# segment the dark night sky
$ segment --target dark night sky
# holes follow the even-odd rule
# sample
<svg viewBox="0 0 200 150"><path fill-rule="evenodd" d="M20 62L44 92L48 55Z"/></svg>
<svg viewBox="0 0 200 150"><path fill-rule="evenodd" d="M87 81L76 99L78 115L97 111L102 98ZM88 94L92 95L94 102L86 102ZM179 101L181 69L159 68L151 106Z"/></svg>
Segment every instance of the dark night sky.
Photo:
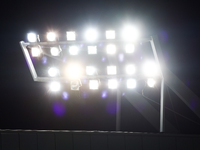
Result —
<svg viewBox="0 0 200 150"><path fill-rule="evenodd" d="M90 98L81 98L77 96L77 93L69 92L71 95L69 101L63 101L61 97L48 93L44 83L35 83L32 79L19 44L19 41L26 39L26 34L30 31L35 31L40 34L45 34L50 28L64 33L68 30L82 30L89 25L97 26L97 28L102 29L109 28L118 29L126 22L136 23L142 31L142 37L148 37L151 35L158 35L164 56L167 67L185 83L196 95L200 97L200 79L199 81L200 74L199 69L200 59L200 29L200 15L198 2L193 2L183 1L179 2L159 1L118 0L114 1L110 0L80 1L7 1L1 2L0 7L1 18L0 25L0 38L1 42L0 65L1 70L0 73L0 128L5 129L55 129L78 130L115 130L115 115L107 113L104 109L108 103L114 103L113 97L114 93L110 93L110 99L96 100L95 93L90 94ZM157 132L129 102L124 98L122 98L122 131L147 132ZM166 115L178 129L182 133L200 133L199 125L178 116L176 121L173 113L167 112ZM176 111L200 123L200 120L171 92ZM53 105L61 103L65 110L64 116L57 117L53 111ZM159 107L152 103L155 108Z"/></svg>

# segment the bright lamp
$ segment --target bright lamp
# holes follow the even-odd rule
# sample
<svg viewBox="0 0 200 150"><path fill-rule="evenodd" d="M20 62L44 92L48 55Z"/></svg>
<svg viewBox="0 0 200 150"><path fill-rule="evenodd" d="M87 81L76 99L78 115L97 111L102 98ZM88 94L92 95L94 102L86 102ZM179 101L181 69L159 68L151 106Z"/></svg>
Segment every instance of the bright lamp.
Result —
<svg viewBox="0 0 200 150"><path fill-rule="evenodd" d="M136 87L136 80L134 79L128 79L127 82L127 87L128 89L132 89Z"/></svg>
<svg viewBox="0 0 200 150"><path fill-rule="evenodd" d="M133 53L135 49L135 48L134 44L127 44L125 47L126 54L127 53Z"/></svg>
<svg viewBox="0 0 200 150"><path fill-rule="evenodd" d="M116 89L118 87L118 83L116 79L109 79L108 82L108 88L111 89Z"/></svg>
<svg viewBox="0 0 200 150"><path fill-rule="evenodd" d="M53 32L48 32L47 35L47 40L50 41L56 41L56 34Z"/></svg>
<svg viewBox="0 0 200 150"><path fill-rule="evenodd" d="M52 69L51 67L48 71L49 76L53 77L57 76L59 72L57 68L52 67Z"/></svg>
<svg viewBox="0 0 200 150"><path fill-rule="evenodd" d="M88 46L88 54L97 54L97 46Z"/></svg>
<svg viewBox="0 0 200 150"><path fill-rule="evenodd" d="M51 82L49 86L49 90L53 92L57 92L60 91L61 86L59 82L53 81L55 82Z"/></svg>
<svg viewBox="0 0 200 150"><path fill-rule="evenodd" d="M158 65L154 62L148 61L150 62L146 62L143 67L143 72L145 76L150 77L154 77L159 75L159 69Z"/></svg>
<svg viewBox="0 0 200 150"><path fill-rule="evenodd" d="M129 75L133 75L136 71L136 69L134 65L130 64L131 65L127 65L126 68L126 73Z"/></svg>
<svg viewBox="0 0 200 150"><path fill-rule="evenodd" d="M89 83L89 88L92 89L98 89L98 85L99 86L98 80L90 80Z"/></svg>
<svg viewBox="0 0 200 150"><path fill-rule="evenodd" d="M67 34L67 40L70 41L76 40L76 35L74 31L68 31Z"/></svg>
<svg viewBox="0 0 200 150"><path fill-rule="evenodd" d="M133 41L137 39L138 39L139 36L139 32L137 28L133 26L129 25L128 25L126 26L125 26L122 32L122 36L124 40Z"/></svg>
<svg viewBox="0 0 200 150"><path fill-rule="evenodd" d="M96 40L98 35L97 31L95 29L91 28L92 29L88 29L85 33L85 36L86 40L91 42Z"/></svg>
<svg viewBox="0 0 200 150"><path fill-rule="evenodd" d="M107 54L115 54L116 52L116 46L113 44L108 44L106 47Z"/></svg>
<svg viewBox="0 0 200 150"><path fill-rule="evenodd" d="M37 42L37 35L34 33L28 33L27 36L27 38L29 42Z"/></svg>
<svg viewBox="0 0 200 150"><path fill-rule="evenodd" d="M107 74L110 75L115 75L117 72L116 66L107 66Z"/></svg>
<svg viewBox="0 0 200 150"><path fill-rule="evenodd" d="M86 66L86 74L89 75L94 75L96 71L96 69L92 66Z"/></svg>
<svg viewBox="0 0 200 150"><path fill-rule="evenodd" d="M77 55L79 51L79 50L78 46L71 46L70 45L69 50L70 55Z"/></svg>
<svg viewBox="0 0 200 150"><path fill-rule="evenodd" d="M52 56L59 56L60 51L58 47L51 47L50 51Z"/></svg>
<svg viewBox="0 0 200 150"><path fill-rule="evenodd" d="M110 30L106 31L106 39L115 39L115 31L113 30Z"/></svg>
<svg viewBox="0 0 200 150"><path fill-rule="evenodd" d="M66 73L67 77L71 79L79 79L81 77L82 73L82 69L80 65L76 63L72 63L68 65Z"/></svg>
<svg viewBox="0 0 200 150"><path fill-rule="evenodd" d="M150 78L148 79L147 80L147 85L152 88L155 86L156 82L154 79Z"/></svg>
<svg viewBox="0 0 200 150"><path fill-rule="evenodd" d="M39 57L41 53L41 49L40 51L39 47L32 47L31 50L32 57Z"/></svg>

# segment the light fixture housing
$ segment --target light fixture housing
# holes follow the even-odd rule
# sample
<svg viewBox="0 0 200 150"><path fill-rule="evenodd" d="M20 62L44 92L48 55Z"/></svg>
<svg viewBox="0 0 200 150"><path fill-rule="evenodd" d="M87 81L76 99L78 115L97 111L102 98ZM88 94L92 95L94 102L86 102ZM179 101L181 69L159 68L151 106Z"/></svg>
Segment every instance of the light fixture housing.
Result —
<svg viewBox="0 0 200 150"><path fill-rule="evenodd" d="M98 80L90 80L89 83L89 88L93 90L94 90L98 89L99 85L99 84Z"/></svg>
<svg viewBox="0 0 200 150"><path fill-rule="evenodd" d="M72 80L70 83L71 87L71 91L72 90L78 91L81 85L80 80Z"/></svg>
<svg viewBox="0 0 200 150"><path fill-rule="evenodd" d="M32 47L31 50L32 57L39 57L41 54L41 49L38 47Z"/></svg>
<svg viewBox="0 0 200 150"><path fill-rule="evenodd" d="M109 75L113 75L117 74L117 70L116 66L107 66L107 74Z"/></svg>
<svg viewBox="0 0 200 150"><path fill-rule="evenodd" d="M79 47L77 46L71 46L70 45L69 50L70 55L78 55L79 49Z"/></svg>
<svg viewBox="0 0 200 150"><path fill-rule="evenodd" d="M108 82L108 88L111 89L117 89L118 85L118 81L115 79L109 79Z"/></svg>
<svg viewBox="0 0 200 150"><path fill-rule="evenodd" d="M126 72L128 75L132 75L135 74L136 70L136 69L135 65L131 64L130 64L126 66Z"/></svg>
<svg viewBox="0 0 200 150"><path fill-rule="evenodd" d="M106 31L106 39L115 39L115 31L113 30L110 30Z"/></svg>
<svg viewBox="0 0 200 150"><path fill-rule="evenodd" d="M125 45L125 52L128 53L133 53L135 49L135 45L133 44L129 44Z"/></svg>
<svg viewBox="0 0 200 150"><path fill-rule="evenodd" d="M107 54L115 54L116 52L116 45L112 44L108 44L106 47Z"/></svg>
<svg viewBox="0 0 200 150"><path fill-rule="evenodd" d="M34 33L28 33L27 36L27 38L29 42L37 42L37 35Z"/></svg>
<svg viewBox="0 0 200 150"><path fill-rule="evenodd" d="M68 31L66 32L67 36L67 40L69 41L73 41L76 40L76 35L74 31Z"/></svg>
<svg viewBox="0 0 200 150"><path fill-rule="evenodd" d="M88 46L88 54L97 54L97 46Z"/></svg>
<svg viewBox="0 0 200 150"><path fill-rule="evenodd" d="M86 74L89 75L94 75L96 71L95 67L91 66L86 66Z"/></svg>
<svg viewBox="0 0 200 150"><path fill-rule="evenodd" d="M47 40L50 41L56 41L56 33L54 32L48 32L47 35Z"/></svg>
<svg viewBox="0 0 200 150"><path fill-rule="evenodd" d="M49 86L49 90L53 92L57 92L60 91L61 87L60 83L55 81L54 81L50 83Z"/></svg>
<svg viewBox="0 0 200 150"><path fill-rule="evenodd" d="M60 55L60 51L58 47L51 47L50 50L50 52L52 56L59 56Z"/></svg>
<svg viewBox="0 0 200 150"><path fill-rule="evenodd" d="M155 79L151 78L148 78L147 80L147 84L150 88L154 88L156 84L156 83Z"/></svg>
<svg viewBox="0 0 200 150"><path fill-rule="evenodd" d="M132 89L136 88L136 80L134 79L127 79L127 87L128 89Z"/></svg>

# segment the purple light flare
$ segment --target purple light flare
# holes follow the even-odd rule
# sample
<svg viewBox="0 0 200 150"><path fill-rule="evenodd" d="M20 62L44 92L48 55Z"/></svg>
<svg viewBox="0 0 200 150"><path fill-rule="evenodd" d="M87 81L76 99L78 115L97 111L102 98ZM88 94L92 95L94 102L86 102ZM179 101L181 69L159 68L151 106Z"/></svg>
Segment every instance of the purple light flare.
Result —
<svg viewBox="0 0 200 150"><path fill-rule="evenodd" d="M65 90L62 94L63 101L64 100L68 100L69 99L69 95Z"/></svg>
<svg viewBox="0 0 200 150"><path fill-rule="evenodd" d="M56 115L60 117L62 117L65 113L66 110L64 105L60 102L55 102L53 105L53 110Z"/></svg>
<svg viewBox="0 0 200 150"><path fill-rule="evenodd" d="M107 91L102 91L101 96L104 100L107 96Z"/></svg>

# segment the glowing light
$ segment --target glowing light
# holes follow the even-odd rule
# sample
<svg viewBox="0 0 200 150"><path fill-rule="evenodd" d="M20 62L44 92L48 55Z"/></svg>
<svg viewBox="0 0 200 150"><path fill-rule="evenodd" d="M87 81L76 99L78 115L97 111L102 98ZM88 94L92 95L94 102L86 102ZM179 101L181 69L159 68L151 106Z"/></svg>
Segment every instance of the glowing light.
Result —
<svg viewBox="0 0 200 150"><path fill-rule="evenodd" d="M146 62L143 67L143 72L145 76L150 77L154 77L159 75L159 69L158 65L154 62Z"/></svg>
<svg viewBox="0 0 200 150"><path fill-rule="evenodd" d="M110 31L106 31L106 39L115 39L115 31L113 30L108 30Z"/></svg>
<svg viewBox="0 0 200 150"><path fill-rule="evenodd" d="M68 78L73 79L79 79L81 77L82 73L82 69L80 65L75 63L73 65L73 63L69 65L67 69L66 76L67 74Z"/></svg>
<svg viewBox="0 0 200 150"><path fill-rule="evenodd" d="M128 79L127 82L127 88L132 89L136 87L136 80L134 79Z"/></svg>
<svg viewBox="0 0 200 150"><path fill-rule="evenodd" d="M99 88L98 87L99 85L98 80L90 80L89 83L89 88L94 90Z"/></svg>
<svg viewBox="0 0 200 150"><path fill-rule="evenodd" d="M27 36L27 38L29 42L36 42L37 41L37 37L35 33L28 33Z"/></svg>
<svg viewBox="0 0 200 150"><path fill-rule="evenodd" d="M133 53L135 49L135 48L134 44L127 44L125 47L126 54L127 53Z"/></svg>
<svg viewBox="0 0 200 150"><path fill-rule="evenodd" d="M133 75L136 71L136 67L133 65L127 65L126 68L126 73L129 75Z"/></svg>
<svg viewBox="0 0 200 150"><path fill-rule="evenodd" d="M118 83L116 79L109 79L108 82L108 88L111 89L116 89L118 87Z"/></svg>
<svg viewBox="0 0 200 150"><path fill-rule="evenodd" d="M51 47L50 51L51 53L51 55L55 56L59 56L60 51L59 51L58 47Z"/></svg>
<svg viewBox="0 0 200 150"><path fill-rule="evenodd" d="M53 77L57 76L59 72L57 68L52 67L52 69L51 67L48 71L49 76Z"/></svg>
<svg viewBox="0 0 200 150"><path fill-rule="evenodd" d="M117 72L116 66L107 66L107 74L110 75L115 75Z"/></svg>
<svg viewBox="0 0 200 150"><path fill-rule="evenodd" d="M55 82L51 82L49 86L49 90L53 92L57 92L60 91L61 86L59 82L53 81Z"/></svg>
<svg viewBox="0 0 200 150"><path fill-rule="evenodd" d="M79 51L79 50L78 46L70 46L69 49L69 53L72 55L77 55Z"/></svg>
<svg viewBox="0 0 200 150"><path fill-rule="evenodd" d="M107 91L102 91L101 96L103 99L107 97Z"/></svg>
<svg viewBox="0 0 200 150"><path fill-rule="evenodd" d="M70 41L76 40L76 35L74 31L70 31L68 32L67 33L67 40Z"/></svg>
<svg viewBox="0 0 200 150"><path fill-rule="evenodd" d="M96 71L96 69L92 66L86 66L86 74L89 75L94 75Z"/></svg>
<svg viewBox="0 0 200 150"><path fill-rule="evenodd" d="M96 30L91 28L92 29L88 29L85 34L85 37L87 41L91 41L91 42L96 40L98 36L98 34Z"/></svg>
<svg viewBox="0 0 200 150"><path fill-rule="evenodd" d="M155 86L156 82L154 79L150 78L147 80L147 85L152 88Z"/></svg>
<svg viewBox="0 0 200 150"><path fill-rule="evenodd" d="M97 54L97 47L95 46L88 46L88 54Z"/></svg>
<svg viewBox="0 0 200 150"><path fill-rule="evenodd" d="M68 100L69 98L69 94L68 93L64 91L62 94L62 98L65 100Z"/></svg>
<svg viewBox="0 0 200 150"><path fill-rule="evenodd" d="M126 25L128 26L125 26L123 31L122 34L123 39L126 40L133 41L138 39L139 37L139 30L135 27L130 25Z"/></svg>
<svg viewBox="0 0 200 150"><path fill-rule="evenodd" d="M41 50L37 47L32 47L31 50L32 57L39 57L41 53Z"/></svg>
<svg viewBox="0 0 200 150"><path fill-rule="evenodd" d="M116 52L116 46L114 44L110 44L106 46L107 55L108 54L115 54Z"/></svg>
<svg viewBox="0 0 200 150"><path fill-rule="evenodd" d="M53 32L48 32L47 35L47 40L50 41L56 41L56 34Z"/></svg>

